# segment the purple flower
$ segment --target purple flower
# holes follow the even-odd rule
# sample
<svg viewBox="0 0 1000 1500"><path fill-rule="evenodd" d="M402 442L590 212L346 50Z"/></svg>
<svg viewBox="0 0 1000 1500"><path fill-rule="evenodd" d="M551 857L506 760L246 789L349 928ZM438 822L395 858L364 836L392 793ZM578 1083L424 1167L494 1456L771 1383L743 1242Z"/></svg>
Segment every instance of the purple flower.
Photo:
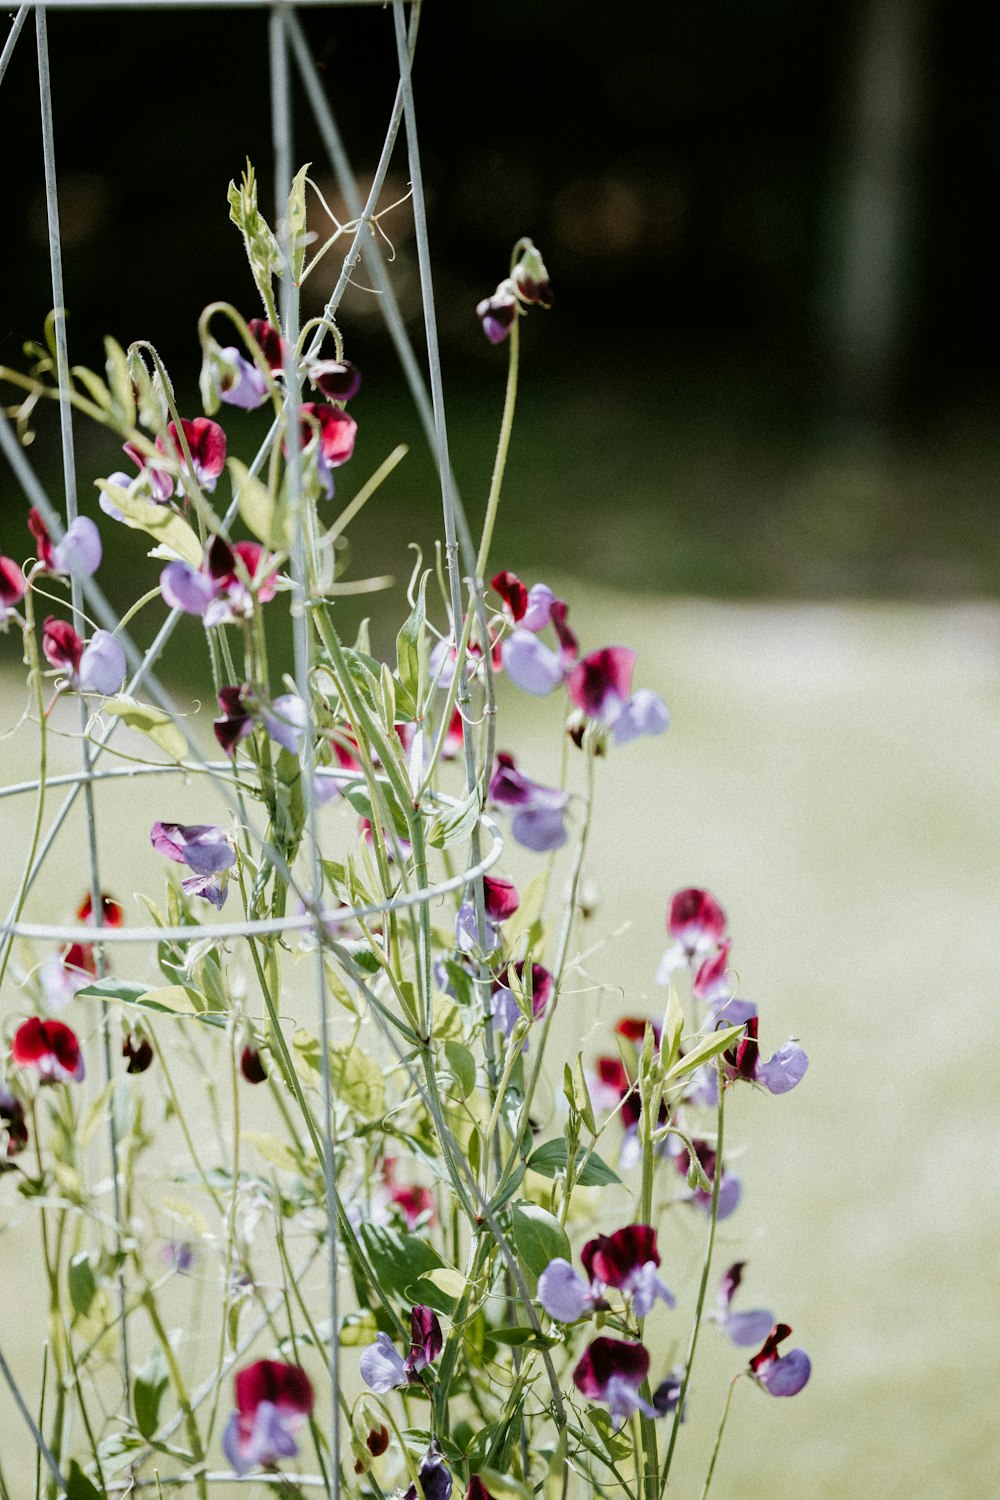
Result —
<svg viewBox="0 0 1000 1500"><path fill-rule="evenodd" d="M743 1078L760 1084L773 1094L781 1094L791 1091L801 1080L808 1068L808 1057L797 1043L790 1041L777 1051L766 1061L761 1060L758 1039L758 1018L755 1013L746 1020L744 1036L735 1047L725 1053L724 1060L728 1076L733 1080ZM730 1001L725 1009L730 1011L738 1002Z"/></svg>
<svg viewBox="0 0 1000 1500"><path fill-rule="evenodd" d="M124 650L114 635L107 631L98 629L83 651L80 661L77 685L82 692L93 692L108 696L117 693L123 685L126 673L126 660Z"/></svg>
<svg viewBox="0 0 1000 1500"><path fill-rule="evenodd" d="M424 1500L450 1500L453 1484L453 1479L436 1444L432 1443L420 1466L418 1473ZM403 1500L418 1500L416 1484L411 1483L404 1493Z"/></svg>
<svg viewBox="0 0 1000 1500"><path fill-rule="evenodd" d="M369 1387L379 1393L418 1382L420 1373L436 1359L443 1346L442 1334L438 1318L431 1308L424 1305L415 1305L411 1311L411 1348L405 1360L398 1352L387 1334L378 1332L375 1343L363 1349L359 1362L359 1370L362 1378Z"/></svg>
<svg viewBox="0 0 1000 1500"><path fill-rule="evenodd" d="M269 736L292 754L298 753L303 733L306 727L308 715L305 701L297 693L288 693L275 698L269 707L262 707L260 711L262 721Z"/></svg>
<svg viewBox="0 0 1000 1500"><path fill-rule="evenodd" d="M324 360L317 360L307 367L307 373L311 382L330 401L344 403L352 399L360 389L361 381L360 371L350 361Z"/></svg>
<svg viewBox="0 0 1000 1500"><path fill-rule="evenodd" d="M236 855L230 839L220 827L213 825L183 825L158 821L151 826L151 842L156 851L177 863L185 864L194 872L193 876L182 881L182 887L187 893L201 896L220 910L227 897L227 871L236 863Z"/></svg>
<svg viewBox="0 0 1000 1500"><path fill-rule="evenodd" d="M271 1468L282 1458L294 1456L297 1451L296 1433L312 1412L313 1394L308 1377L300 1367L270 1360L261 1360L239 1372L235 1378L236 1407L223 1433L222 1444L225 1454L237 1475L243 1475L256 1468Z"/></svg>
<svg viewBox="0 0 1000 1500"><path fill-rule="evenodd" d="M632 1299L633 1310L638 1319L647 1316L657 1298L664 1300L669 1308L675 1306L676 1299L656 1273L660 1260L655 1229L645 1224L630 1224L608 1236L600 1235L585 1244L581 1252L581 1260L595 1290L613 1287Z"/></svg>
<svg viewBox="0 0 1000 1500"><path fill-rule="evenodd" d="M779 1358L776 1347L793 1332L788 1324L779 1323L774 1325L757 1354L749 1361L749 1371L759 1386L773 1396L791 1396L798 1393L808 1381L811 1371L811 1364L807 1354L802 1348L795 1348Z"/></svg>
<svg viewBox="0 0 1000 1500"><path fill-rule="evenodd" d="M492 953L500 946L499 926L486 917L482 931L476 917L475 903L469 898L461 903L456 915L455 930L456 947L463 953Z"/></svg>
<svg viewBox="0 0 1000 1500"><path fill-rule="evenodd" d="M246 410L256 409L266 401L269 389L267 378L255 363L247 360L234 345L214 350L214 360L212 372L221 402Z"/></svg>
<svg viewBox="0 0 1000 1500"><path fill-rule="evenodd" d="M566 683L570 700L587 716L611 731L616 744L624 744L642 734L661 734L669 726L669 713L661 699L649 689L631 693L631 680L637 653L628 646L612 646L599 649L578 661L567 676Z"/></svg>
<svg viewBox="0 0 1000 1500"><path fill-rule="evenodd" d="M480 301L476 308L476 313L482 324L483 330L491 343L498 344L506 340L518 314L518 303L513 283L509 278L501 282L491 296Z"/></svg>
<svg viewBox="0 0 1000 1500"><path fill-rule="evenodd" d="M239 742L254 730L254 718L250 701L252 697L250 686L245 685L228 685L221 688L218 694L218 701L223 714L213 722L213 730L221 747L227 755L233 756Z"/></svg>
<svg viewBox="0 0 1000 1500"><path fill-rule="evenodd" d="M594 1308L597 1299L588 1282L561 1256L549 1262L538 1279L538 1298L547 1314L557 1321L564 1323L574 1322Z"/></svg>
<svg viewBox="0 0 1000 1500"><path fill-rule="evenodd" d="M535 696L546 696L562 684L567 677L567 667L560 653L547 646L532 631L516 628L503 645L503 663L508 676L521 690Z"/></svg>
<svg viewBox="0 0 1000 1500"><path fill-rule="evenodd" d="M716 1310L708 1314L736 1347L752 1347L764 1339L774 1324L774 1315L769 1309L759 1309L737 1312L731 1310L732 1300L741 1283L745 1262L739 1261L730 1266L723 1275L720 1284Z"/></svg>
<svg viewBox="0 0 1000 1500"><path fill-rule="evenodd" d="M624 1342L601 1336L592 1342L573 1371L574 1383L581 1393L591 1399L604 1401L609 1404L614 1428L621 1427L636 1410L651 1418L659 1416L659 1412L638 1393L648 1374L650 1359L647 1351L641 1343Z"/></svg>
<svg viewBox="0 0 1000 1500"><path fill-rule="evenodd" d="M93 520L84 516L77 516L67 528L61 542L53 544L43 517L33 506L28 513L28 527L36 541L37 556L44 570L55 575L66 575L79 578L92 576L101 562L102 549L99 531Z"/></svg>
<svg viewBox="0 0 1000 1500"><path fill-rule="evenodd" d="M495 1029L510 1037L521 1013L513 993L506 981L506 970L503 976L494 977L491 998L491 1011ZM530 999L533 1018L537 1020L543 1015L553 990L553 975L542 964L532 963L530 967ZM522 960L514 964L514 971L526 993L525 976L528 965Z"/></svg>
<svg viewBox="0 0 1000 1500"><path fill-rule="evenodd" d="M721 1172L717 1209L717 1218L720 1222L731 1215L738 1206L742 1191L741 1179L734 1174L727 1172L718 1160L714 1148L705 1141L695 1138L692 1143L699 1163L710 1184L714 1184L716 1170ZM712 1192L696 1185L691 1194L691 1201L707 1213L711 1212ZM679 1171L686 1176L691 1169L690 1154L686 1147L682 1147L675 1158L675 1163Z"/></svg>
<svg viewBox="0 0 1000 1500"><path fill-rule="evenodd" d="M162 595L168 606L189 614L202 616L209 628L252 617L255 601L266 603L275 596L277 582L277 573L268 572L265 549L257 542L237 542L231 546L217 534L209 542L201 564L197 569L184 560L169 562L161 572L160 585Z"/></svg>
<svg viewBox="0 0 1000 1500"><path fill-rule="evenodd" d="M535 852L547 852L559 848L567 841L568 835L565 825L565 813L569 798L568 793L533 782L519 771L512 756L503 752L497 756L497 767L490 782L489 796L496 805L513 809L512 832L516 841Z"/></svg>

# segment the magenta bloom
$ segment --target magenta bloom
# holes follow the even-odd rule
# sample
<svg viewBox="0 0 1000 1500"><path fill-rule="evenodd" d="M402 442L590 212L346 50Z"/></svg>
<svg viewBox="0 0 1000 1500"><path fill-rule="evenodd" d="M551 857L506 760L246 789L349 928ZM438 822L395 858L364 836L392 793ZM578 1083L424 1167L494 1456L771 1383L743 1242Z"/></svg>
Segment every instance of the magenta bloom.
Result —
<svg viewBox="0 0 1000 1500"><path fill-rule="evenodd" d="M187 865L195 874L182 881L182 888L190 894L198 895L220 909L226 901L228 872L236 862L235 851L225 831L214 825L184 825L156 821L151 827L151 842L155 850L175 862Z"/></svg>
<svg viewBox="0 0 1000 1500"><path fill-rule="evenodd" d="M547 852L563 846L568 837L565 822L565 813L569 798L568 793L533 782L517 769L514 758L502 751L497 757L497 767L489 784L489 796L496 805L513 809L512 832L516 841L535 852Z"/></svg>
<svg viewBox="0 0 1000 1500"><path fill-rule="evenodd" d="M638 1393L648 1374L650 1357L643 1344L619 1341L601 1335L592 1342L573 1371L573 1382L582 1394L591 1399L609 1403L614 1428L619 1428L636 1410L651 1418L659 1416L659 1412Z"/></svg>
<svg viewBox="0 0 1000 1500"><path fill-rule="evenodd" d="M769 1309L756 1309L738 1312L732 1311L731 1304L741 1283L745 1262L739 1261L730 1266L721 1277L716 1309L708 1314L736 1347L752 1347L764 1339L774 1324L774 1315Z"/></svg>
<svg viewBox="0 0 1000 1500"><path fill-rule="evenodd" d="M11 1052L12 1061L20 1067L33 1067L38 1072L42 1083L80 1081L85 1077L84 1061L77 1037L73 1031L61 1021L31 1017L19 1026L13 1037Z"/></svg>
<svg viewBox="0 0 1000 1500"><path fill-rule="evenodd" d="M212 493L225 464L227 442L224 430L214 421L204 416L191 420L182 418L181 425L191 456L195 480L202 489ZM165 432L156 439L155 446L158 452L180 465L181 476L176 486L176 494L183 495L186 464L176 426L172 421Z"/></svg>
<svg viewBox="0 0 1000 1500"><path fill-rule="evenodd" d="M218 700L223 715L213 722L215 736L226 754L232 756L239 742L253 731L254 725L254 713L250 704L251 690L247 685L229 685L219 689Z"/></svg>
<svg viewBox="0 0 1000 1500"><path fill-rule="evenodd" d="M282 373L284 367L285 345L279 333L270 323L263 319L257 318L249 320L248 330L259 346L266 362L274 374Z"/></svg>
<svg viewBox="0 0 1000 1500"><path fill-rule="evenodd" d="M716 1152L708 1142L695 1138L692 1143L699 1163L710 1183L714 1184L716 1170L721 1173L718 1196L717 1217L720 1221L730 1216L738 1206L742 1191L741 1179L734 1174L727 1172L718 1160ZM691 1195L691 1201L707 1213L711 1212L712 1192L696 1186ZM679 1171L686 1176L691 1166L690 1155L686 1147L682 1148L674 1160Z"/></svg>
<svg viewBox="0 0 1000 1500"><path fill-rule="evenodd" d="M248 1044L242 1048L240 1058L240 1071L245 1080L251 1085L255 1085L265 1081L268 1075L258 1050Z"/></svg>
<svg viewBox="0 0 1000 1500"><path fill-rule="evenodd" d="M702 960L722 943L726 927L726 918L722 907L708 891L697 888L687 888L677 892L671 897L667 913L667 929L674 941L673 945L664 955L657 970L656 983L668 986L672 973L678 968L689 967Z"/></svg>
<svg viewBox="0 0 1000 1500"><path fill-rule="evenodd" d="M783 1356L778 1357L777 1346L793 1332L788 1324L780 1323L774 1325L757 1354L750 1359L749 1371L759 1386L773 1396L791 1396L798 1393L808 1381L811 1371L811 1364L807 1353L801 1348L793 1349Z"/></svg>
<svg viewBox="0 0 1000 1500"><path fill-rule="evenodd" d="M334 492L333 470L349 460L353 454L358 422L340 407L324 402L320 403L304 403L301 407L300 440L304 450L310 450L310 445L315 445L318 479L327 498L331 498Z"/></svg>
<svg viewBox="0 0 1000 1500"><path fill-rule="evenodd" d="M23 1151L28 1146L29 1135L22 1102L0 1083L0 1172L6 1171L8 1162Z"/></svg>
<svg viewBox="0 0 1000 1500"><path fill-rule="evenodd" d="M555 600L552 589L544 583L536 583L529 590L518 576L508 569L497 574L491 581L491 586L504 601L506 618L523 629L536 634L551 623L562 628L560 640L568 649L575 638L565 625L566 604Z"/></svg>
<svg viewBox="0 0 1000 1500"><path fill-rule="evenodd" d="M256 1468L272 1468L283 1458L292 1457L297 1453L296 1433L311 1414L313 1407L313 1391L307 1375L300 1367L271 1360L261 1360L239 1372L235 1378L236 1409L231 1416L222 1436L223 1449L236 1474L243 1475Z"/></svg>
<svg viewBox="0 0 1000 1500"><path fill-rule="evenodd" d="M14 560L0 554L0 626L5 622L9 613L19 604L25 593L27 585L22 570Z"/></svg>
<svg viewBox="0 0 1000 1500"><path fill-rule="evenodd" d="M486 874L483 878L486 914L492 921L503 922L515 913L519 906L519 895L512 881Z"/></svg>
<svg viewBox="0 0 1000 1500"><path fill-rule="evenodd" d="M611 646L595 651L577 662L568 675L566 683L570 699L585 715L611 730L616 744L624 744L643 734L658 735L669 727L669 713L659 696L646 689L631 693L631 680L637 653L626 646Z"/></svg>
<svg viewBox="0 0 1000 1500"><path fill-rule="evenodd" d="M369 1388L379 1393L418 1382L420 1373L429 1366L440 1353L443 1346L442 1334L438 1318L432 1309L423 1305L415 1305L411 1311L411 1349L405 1361L397 1351L388 1335L383 1332L377 1333L376 1342L362 1351L359 1363L360 1374Z"/></svg>
<svg viewBox="0 0 1000 1500"><path fill-rule="evenodd" d="M78 672L84 648L83 640L68 622L50 616L46 618L43 625L42 646L43 654L52 666L66 672L72 683Z"/></svg>

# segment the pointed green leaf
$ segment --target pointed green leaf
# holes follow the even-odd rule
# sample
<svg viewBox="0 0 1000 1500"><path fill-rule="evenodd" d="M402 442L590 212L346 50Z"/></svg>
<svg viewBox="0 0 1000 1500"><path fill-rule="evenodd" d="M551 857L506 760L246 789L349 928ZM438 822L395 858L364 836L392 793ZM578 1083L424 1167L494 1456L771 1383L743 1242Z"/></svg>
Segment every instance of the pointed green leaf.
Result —
<svg viewBox="0 0 1000 1500"><path fill-rule="evenodd" d="M228 458L227 464L240 515L251 534L272 551L283 551L287 546L287 521L284 502L276 499L266 485L250 473L247 467L236 458Z"/></svg>
<svg viewBox="0 0 1000 1500"><path fill-rule="evenodd" d="M523 1200L513 1205L511 1212L511 1233L520 1259L535 1276L539 1276L554 1258L570 1259L572 1252L567 1233L557 1218L536 1204Z"/></svg>
<svg viewBox="0 0 1000 1500"><path fill-rule="evenodd" d="M166 505L162 505L103 479L98 479L96 484L122 514L124 524L132 529L143 531L170 554L197 567L202 563L203 550L196 534L186 522Z"/></svg>
<svg viewBox="0 0 1000 1500"><path fill-rule="evenodd" d="M123 693L105 701L103 712L121 719L126 726L145 734L161 749L175 761L180 762L188 751L187 742L181 730L167 712L151 705L143 704Z"/></svg>
<svg viewBox="0 0 1000 1500"><path fill-rule="evenodd" d="M287 206L287 229L293 279L297 285L301 279L308 239L307 224L306 189L306 178L311 163L306 163L297 173L292 184Z"/></svg>
<svg viewBox="0 0 1000 1500"><path fill-rule="evenodd" d="M726 1050L745 1029L740 1025L726 1028L713 1034L689 1052L671 1067L664 1080L665 1085L669 1086L679 1079Z"/></svg>
<svg viewBox="0 0 1000 1500"><path fill-rule="evenodd" d="M421 703L425 686L427 657L425 636L426 610L425 600L427 579L430 570L425 570L420 580L416 601L410 614L397 635L397 670L400 681L417 705Z"/></svg>
<svg viewBox="0 0 1000 1500"><path fill-rule="evenodd" d="M160 1404L169 1384L169 1375L164 1355L159 1346L154 1346L145 1365L136 1373L133 1390L133 1399L136 1425L143 1437L148 1439L154 1436L158 1426Z"/></svg>

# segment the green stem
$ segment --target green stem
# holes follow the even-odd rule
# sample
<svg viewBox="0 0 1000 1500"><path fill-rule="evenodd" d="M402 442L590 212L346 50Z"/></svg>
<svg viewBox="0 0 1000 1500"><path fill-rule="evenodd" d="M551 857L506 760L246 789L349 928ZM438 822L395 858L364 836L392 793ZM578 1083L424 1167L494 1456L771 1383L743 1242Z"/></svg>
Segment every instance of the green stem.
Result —
<svg viewBox="0 0 1000 1500"><path fill-rule="evenodd" d="M519 317L515 316L508 339L509 353L508 371L504 406L498 443L480 546L476 566L477 577L481 578L485 570L489 553L500 500L502 483L508 456L516 404L519 363Z"/></svg>
<svg viewBox="0 0 1000 1500"><path fill-rule="evenodd" d="M195 1483L201 1500L208 1500L204 1461L205 1453L198 1425L184 1379L169 1339L161 1321L152 1289L147 1286L141 1298L163 1354L183 1417L196 1468Z"/></svg>
<svg viewBox="0 0 1000 1500"><path fill-rule="evenodd" d="M712 1195L707 1242L695 1314L685 1361L683 1376L660 1480L660 1495L666 1488L692 1371L706 1296L714 1245L722 1171L722 1156L724 1140L724 1115L725 1081L720 1064L717 1062L719 1092L717 1114L716 1152L713 1177Z"/></svg>
<svg viewBox="0 0 1000 1500"><path fill-rule="evenodd" d="M720 1448L730 1408L733 1392L738 1381L742 1378L743 1372L741 1372L731 1380L724 1403L722 1414L710 1462L700 1500L707 1500L709 1490Z"/></svg>

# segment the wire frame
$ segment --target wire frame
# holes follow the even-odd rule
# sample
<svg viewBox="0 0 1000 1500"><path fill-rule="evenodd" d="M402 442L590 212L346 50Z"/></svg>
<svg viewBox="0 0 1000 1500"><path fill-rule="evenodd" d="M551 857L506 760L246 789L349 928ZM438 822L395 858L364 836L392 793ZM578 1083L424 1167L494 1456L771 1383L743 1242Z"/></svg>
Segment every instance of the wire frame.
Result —
<svg viewBox="0 0 1000 1500"><path fill-rule="evenodd" d="M275 200L287 202L294 170L293 99L301 92L313 115L355 231L324 315L333 319L354 269L363 260L421 421L438 463L452 622L462 621L462 571L472 579L473 600L481 607L482 583L476 576L476 556L451 470L411 67L421 4L391 0L399 81L372 187L363 203L322 80L313 62L297 13L300 9L340 9L350 5L383 4L383 0L106 0L34 0L18 9L0 52L0 85L14 50L33 19L37 56L57 375L60 392L69 392L71 381L64 294L57 163L47 25L49 11L267 10ZM179 765L111 767L99 765L121 725L118 719L90 738L85 703L80 699L81 759L77 772L47 778L46 787L63 789L64 797L40 839L18 899L0 923L0 956L17 938L93 944L101 974L105 946L244 938L310 932L316 936L315 1003L321 1044L327 1224L325 1252L331 1330L338 1329L337 1216L333 1178L334 1094L329 1067L329 1027L324 952L331 918L371 918L419 906L471 885L482 916L482 875L501 857L503 842L496 824L481 812L471 838L468 868L448 879L345 911L325 909L314 804L306 807L310 865L306 873L285 871L303 907L280 919L112 929L22 920L22 908L79 799L84 803L92 912L102 913L96 788L145 776L197 772L209 777L226 805L247 826L246 811L230 789L231 763L207 761L155 669L181 618L178 609L171 612L145 652L120 625L99 585L92 579L72 580L71 603L74 629L82 631L85 612L121 641L130 671L126 692L143 694L171 717L186 738L188 755ZM404 323L373 224L390 164L403 132L412 194L423 312L424 350L417 354ZM65 512L61 514L40 481L0 408L0 446L28 502L38 509L57 542L78 514L72 406L65 396L58 402ZM289 564L294 587L301 599L306 579L297 429L288 422L288 478L294 527ZM0 1348L0 1371L51 1475L61 1492L68 1487ZM293 618L295 682L307 706L313 649L304 609ZM338 1351L334 1336L326 1351L332 1389L329 1494L339 1488ZM299 328L297 290L290 276L283 280L281 314L287 341L293 347ZM121 1362L127 1407L132 1367L124 1281L119 1279ZM464 719L464 758L468 796L472 796L479 780L471 725ZM301 376L290 364L285 373L287 409L297 410ZM112 1080L110 1021L105 1005L102 1020L104 1079ZM39 790L38 778L0 787L0 802ZM253 1481L323 1486L318 1475L258 1476ZM309 723L302 738L304 785L311 785L313 735ZM108 1147L111 1164L117 1164L119 1147L113 1115L109 1110ZM123 1221L117 1166L112 1171L117 1234ZM250 475L260 473L274 435L274 427L250 467ZM243 1338L227 1364L229 1368L261 1330L263 1321ZM224 535L236 517L235 498L221 522ZM217 1383L218 1375L191 1399L198 1405ZM227 1472L203 1476L209 1481L235 1482ZM489 707L492 693L488 659L484 664ZM260 843L265 831L249 824L250 837ZM309 352L316 352L324 334L320 328ZM469 696L463 669L460 703ZM109 1490L136 1487L133 1479Z"/></svg>

